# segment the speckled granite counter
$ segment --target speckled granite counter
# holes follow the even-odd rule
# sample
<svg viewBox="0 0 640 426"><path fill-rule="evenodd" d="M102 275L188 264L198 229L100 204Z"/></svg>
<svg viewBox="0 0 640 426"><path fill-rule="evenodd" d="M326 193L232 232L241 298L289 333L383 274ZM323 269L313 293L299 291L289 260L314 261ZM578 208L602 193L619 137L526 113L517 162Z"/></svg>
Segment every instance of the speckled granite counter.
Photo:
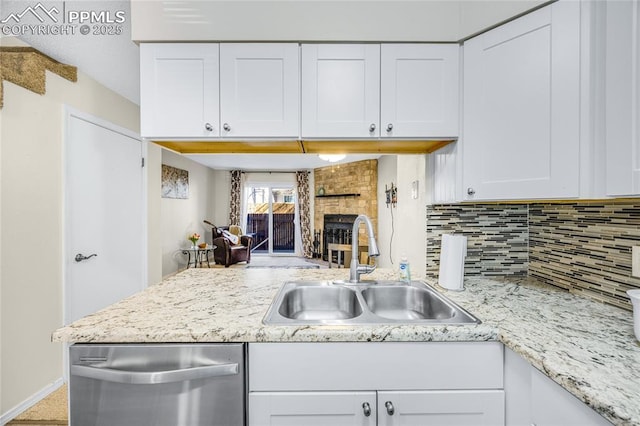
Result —
<svg viewBox="0 0 640 426"><path fill-rule="evenodd" d="M349 271L332 269L192 269L185 271L105 309L58 330L53 335L53 341L102 343L109 342L266 342L301 341L310 342L343 341L501 341L559 384L616 424L640 424L640 346L633 336L632 313L566 293L524 278L497 279L477 278L465 280L465 292L442 291L450 298L481 319L483 323L478 325L434 326L387 325L365 326L264 326L261 321L283 281L342 279L347 277ZM388 279L395 278L393 272L381 270L366 278Z"/></svg>

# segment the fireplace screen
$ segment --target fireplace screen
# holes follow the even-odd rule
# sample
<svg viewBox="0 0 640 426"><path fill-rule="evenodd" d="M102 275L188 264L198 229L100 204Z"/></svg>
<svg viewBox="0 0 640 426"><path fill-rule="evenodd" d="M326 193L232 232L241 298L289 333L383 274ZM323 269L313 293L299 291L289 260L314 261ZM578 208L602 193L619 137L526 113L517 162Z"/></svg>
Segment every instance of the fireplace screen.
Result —
<svg viewBox="0 0 640 426"><path fill-rule="evenodd" d="M352 242L352 229L357 215L348 215L333 214L329 215L324 215L323 228L323 247L322 256L323 260L328 261L328 244L334 243L350 245ZM332 262L337 262L337 252L334 252ZM341 259L345 259L343 255Z"/></svg>

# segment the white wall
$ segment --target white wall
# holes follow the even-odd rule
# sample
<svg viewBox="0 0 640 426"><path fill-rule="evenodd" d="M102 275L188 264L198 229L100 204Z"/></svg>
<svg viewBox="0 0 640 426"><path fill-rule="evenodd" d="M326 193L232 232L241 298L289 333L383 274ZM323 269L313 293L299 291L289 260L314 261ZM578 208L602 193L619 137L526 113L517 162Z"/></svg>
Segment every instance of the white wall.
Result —
<svg viewBox="0 0 640 426"><path fill-rule="evenodd" d="M217 225L223 226L228 225L230 208L230 197L231 179L230 172L226 170L213 170L214 175L213 192L215 194L215 198L212 215L210 221Z"/></svg>
<svg viewBox="0 0 640 426"><path fill-rule="evenodd" d="M396 226L398 246L397 260L402 256L406 255L411 265L412 278L424 278L426 271L426 186L425 182L426 176L426 155L398 155L397 167L398 175L398 198L397 211L399 219ZM418 181L418 198L414 200L411 196L412 182Z"/></svg>
<svg viewBox="0 0 640 426"><path fill-rule="evenodd" d="M461 0L425 0L421 1L377 0L326 1L316 0L285 1L281 0L241 1L184 1L176 12L167 9L164 1L133 0L131 6L132 28L132 38L137 41L219 40L224 41L441 41L457 41L472 34L546 2L539 0L505 0L495 1ZM183 19L179 14L185 14L186 9L190 19Z"/></svg>
<svg viewBox="0 0 640 426"><path fill-rule="evenodd" d="M148 143L147 148L146 162L145 165L147 169L147 195L148 199L147 208L147 251L148 273L148 285L156 284L162 281L163 276L162 271L162 238L163 234L161 212L161 180L162 148L156 144Z"/></svg>
<svg viewBox="0 0 640 426"><path fill-rule="evenodd" d="M161 198L160 206L162 245L162 276L168 276L186 267L187 258L182 253L181 249L190 246L190 241L186 239L189 234L196 232L201 235L201 242L205 241L205 233L211 229L202 222L206 219L211 221L214 210L214 204L217 200L214 194L216 175L213 170L169 150L162 149L162 164L189 171L189 199L181 199Z"/></svg>
<svg viewBox="0 0 640 426"><path fill-rule="evenodd" d="M62 376L62 346L51 342L51 332L62 325L63 302L63 163L64 105L69 106L134 131L139 132L139 108L80 72L76 84L47 72L47 94L41 96L8 82L4 81L4 106L0 111L1 128L0 133L0 207L0 290L1 294L0 319L0 410L4 415ZM3 45L9 44L8 39L1 39Z"/></svg>
<svg viewBox="0 0 640 426"><path fill-rule="evenodd" d="M398 266L400 253L398 253L398 238L397 227L400 220L398 216L398 209L386 205L385 185L390 188L392 182L396 186L398 185L397 172L397 156L393 155L386 155L378 158L378 233L377 238L379 249L381 254L378 260L379 267L384 268L393 268L397 270Z"/></svg>

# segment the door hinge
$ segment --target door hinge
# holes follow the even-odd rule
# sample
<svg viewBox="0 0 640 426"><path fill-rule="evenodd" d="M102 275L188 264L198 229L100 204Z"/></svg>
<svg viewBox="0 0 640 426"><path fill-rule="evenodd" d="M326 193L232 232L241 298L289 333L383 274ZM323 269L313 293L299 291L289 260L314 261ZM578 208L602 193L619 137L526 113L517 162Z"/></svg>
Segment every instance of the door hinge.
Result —
<svg viewBox="0 0 640 426"><path fill-rule="evenodd" d="M145 166L145 159L143 156L141 159L141 167L144 168Z"/></svg>

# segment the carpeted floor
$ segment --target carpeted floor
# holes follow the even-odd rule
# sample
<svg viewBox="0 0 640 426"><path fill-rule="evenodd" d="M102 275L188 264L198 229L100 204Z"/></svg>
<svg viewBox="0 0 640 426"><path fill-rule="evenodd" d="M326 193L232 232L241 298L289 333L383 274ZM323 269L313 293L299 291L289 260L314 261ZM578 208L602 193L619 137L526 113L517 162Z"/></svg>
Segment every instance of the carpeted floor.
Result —
<svg viewBox="0 0 640 426"><path fill-rule="evenodd" d="M41 426L45 425L49 426L68 425L68 419L67 386L64 385L8 423L7 426Z"/></svg>

